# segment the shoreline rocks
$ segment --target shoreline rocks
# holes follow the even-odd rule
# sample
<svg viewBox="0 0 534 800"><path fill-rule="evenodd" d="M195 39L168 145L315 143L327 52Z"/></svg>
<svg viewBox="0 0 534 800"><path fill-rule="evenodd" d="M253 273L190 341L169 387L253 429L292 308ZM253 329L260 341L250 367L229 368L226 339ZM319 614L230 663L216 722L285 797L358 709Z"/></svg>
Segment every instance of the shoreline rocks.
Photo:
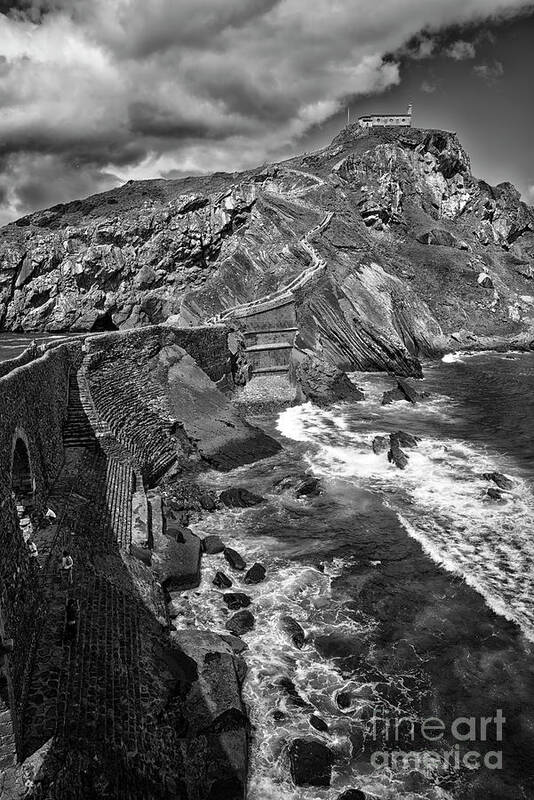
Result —
<svg viewBox="0 0 534 800"><path fill-rule="evenodd" d="M225 547L223 552L226 560L230 565L234 569L238 571L244 571L246 567L246 562L238 552L231 548Z"/></svg>
<svg viewBox="0 0 534 800"><path fill-rule="evenodd" d="M306 786L329 787L331 782L333 755L329 748L319 740L311 738L297 738L292 741L289 747L290 768L293 781L298 786Z"/></svg>
<svg viewBox="0 0 534 800"><path fill-rule="evenodd" d="M304 646L305 640L305 632L301 625L292 617L288 615L284 615L280 617L279 625L281 629L290 639L296 648L300 649Z"/></svg>
<svg viewBox="0 0 534 800"><path fill-rule="evenodd" d="M245 609L238 612L228 619L224 627L237 637L238 637L253 630L255 623L255 619L252 613Z"/></svg>

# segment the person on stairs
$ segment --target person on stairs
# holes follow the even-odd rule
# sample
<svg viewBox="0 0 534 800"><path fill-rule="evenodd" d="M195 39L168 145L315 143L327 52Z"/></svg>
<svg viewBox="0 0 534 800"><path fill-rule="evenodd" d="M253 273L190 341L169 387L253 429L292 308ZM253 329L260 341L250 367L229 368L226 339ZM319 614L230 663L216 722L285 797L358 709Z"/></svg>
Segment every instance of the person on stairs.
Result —
<svg viewBox="0 0 534 800"><path fill-rule="evenodd" d="M69 585L71 585L73 581L73 566L74 562L68 550L64 550L63 553L60 566L60 573L62 577L62 581L66 582Z"/></svg>

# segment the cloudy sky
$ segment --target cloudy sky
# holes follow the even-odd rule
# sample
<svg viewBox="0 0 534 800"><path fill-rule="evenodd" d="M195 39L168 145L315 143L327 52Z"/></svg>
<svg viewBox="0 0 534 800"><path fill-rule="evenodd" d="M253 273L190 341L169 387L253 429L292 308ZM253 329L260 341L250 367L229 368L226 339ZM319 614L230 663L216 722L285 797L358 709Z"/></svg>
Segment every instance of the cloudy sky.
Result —
<svg viewBox="0 0 534 800"><path fill-rule="evenodd" d="M163 177L252 166L326 144L343 124L348 104L353 115L370 111L403 110L409 101L414 103L415 125L456 130L470 151L475 172L494 183L509 178L534 203L534 170L531 141L534 113L532 107L534 12L531 3L511 0L130 0L0 0L0 222L6 222L32 210L104 190L131 178Z"/></svg>

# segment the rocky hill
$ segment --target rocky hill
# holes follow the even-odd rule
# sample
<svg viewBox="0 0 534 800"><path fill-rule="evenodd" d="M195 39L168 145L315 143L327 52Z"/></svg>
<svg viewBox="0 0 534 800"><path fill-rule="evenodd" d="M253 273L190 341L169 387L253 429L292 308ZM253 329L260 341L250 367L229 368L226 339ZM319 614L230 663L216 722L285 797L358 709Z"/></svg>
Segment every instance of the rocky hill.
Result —
<svg viewBox="0 0 534 800"><path fill-rule="evenodd" d="M391 369L404 374L418 374L418 358L451 349L505 345L527 347L534 336L534 210L524 204L515 188L506 182L495 187L473 177L468 156L453 132L389 127L362 130L349 125L326 149L252 171L169 181L129 182L115 190L24 217L0 230L0 329L15 331L88 331L133 327L162 322L173 315L180 324L197 324L237 305L277 292L306 270L314 277L299 282L294 290L299 346L314 350L344 368Z"/></svg>

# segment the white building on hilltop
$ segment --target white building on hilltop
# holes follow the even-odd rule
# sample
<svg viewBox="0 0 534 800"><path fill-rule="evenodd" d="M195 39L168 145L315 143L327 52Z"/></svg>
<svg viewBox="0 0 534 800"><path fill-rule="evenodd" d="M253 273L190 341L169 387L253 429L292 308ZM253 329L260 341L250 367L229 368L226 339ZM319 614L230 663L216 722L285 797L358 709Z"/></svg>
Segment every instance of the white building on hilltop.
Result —
<svg viewBox="0 0 534 800"><path fill-rule="evenodd" d="M405 114L366 115L358 117L358 123L360 127L366 128L380 126L411 126L412 114L412 104L409 104Z"/></svg>

